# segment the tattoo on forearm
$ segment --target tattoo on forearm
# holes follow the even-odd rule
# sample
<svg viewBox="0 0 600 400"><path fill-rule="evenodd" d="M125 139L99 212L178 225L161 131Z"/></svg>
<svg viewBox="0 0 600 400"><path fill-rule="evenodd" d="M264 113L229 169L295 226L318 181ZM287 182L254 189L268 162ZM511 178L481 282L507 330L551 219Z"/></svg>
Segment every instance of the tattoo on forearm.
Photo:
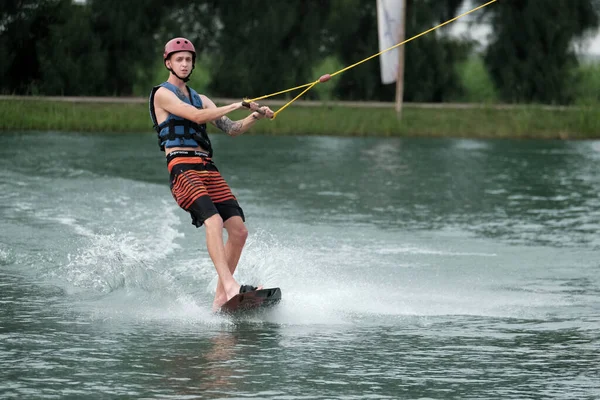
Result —
<svg viewBox="0 0 600 400"><path fill-rule="evenodd" d="M242 128L242 122L239 121L235 122L226 116L222 116L222 117L216 120L215 123L216 127L220 129L224 132L231 135L238 133Z"/></svg>

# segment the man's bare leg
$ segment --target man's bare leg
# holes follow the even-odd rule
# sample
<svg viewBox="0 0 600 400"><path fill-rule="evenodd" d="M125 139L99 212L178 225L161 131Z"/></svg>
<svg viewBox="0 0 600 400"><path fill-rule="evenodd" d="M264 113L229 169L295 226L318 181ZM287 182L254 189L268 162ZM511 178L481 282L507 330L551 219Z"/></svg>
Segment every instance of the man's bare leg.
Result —
<svg viewBox="0 0 600 400"><path fill-rule="evenodd" d="M222 289L225 294L225 302L239 293L240 286L235 280L230 270L223 240L223 221L219 214L215 214L204 221L206 232L206 239L208 251L222 285ZM218 305L220 307L224 302Z"/></svg>
<svg viewBox="0 0 600 400"><path fill-rule="evenodd" d="M233 275L235 271L248 235L248 232L241 217L237 216L234 216L225 221L224 226L228 234L228 239L225 245L225 254L230 273ZM225 290L219 276L213 305L213 311L215 311L228 300Z"/></svg>

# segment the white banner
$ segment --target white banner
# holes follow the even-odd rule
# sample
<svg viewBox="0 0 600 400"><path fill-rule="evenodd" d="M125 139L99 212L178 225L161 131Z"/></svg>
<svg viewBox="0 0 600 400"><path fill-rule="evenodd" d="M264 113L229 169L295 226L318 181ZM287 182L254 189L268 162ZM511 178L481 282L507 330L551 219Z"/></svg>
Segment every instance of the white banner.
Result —
<svg viewBox="0 0 600 400"><path fill-rule="evenodd" d="M399 38L401 29L401 20L403 0L377 0L378 37L379 39L379 52L396 45L400 42ZM381 79L383 84L389 84L396 81L399 61L398 47L379 56L381 71Z"/></svg>

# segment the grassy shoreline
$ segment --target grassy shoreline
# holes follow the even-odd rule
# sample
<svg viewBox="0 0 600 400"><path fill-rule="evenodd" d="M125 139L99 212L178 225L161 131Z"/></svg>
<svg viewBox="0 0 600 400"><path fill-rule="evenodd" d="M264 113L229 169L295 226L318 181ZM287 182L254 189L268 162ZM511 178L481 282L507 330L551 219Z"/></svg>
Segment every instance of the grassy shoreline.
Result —
<svg viewBox="0 0 600 400"><path fill-rule="evenodd" d="M555 108L539 106L498 107L493 105L476 107L455 107L448 105L432 108L426 108L408 104L404 106L402 121L398 121L394 109L376 106L343 105L336 104L306 107L293 105L284 111L274 121L261 121L252 128L251 133L273 135L298 135L376 136L415 137L511 138L566 139L600 139L600 107L592 105L575 108ZM42 99L18 99L0 99L0 131L33 131L114 132L152 132L147 104L138 102L61 102ZM247 115L248 111L237 111L230 115L234 120Z"/></svg>

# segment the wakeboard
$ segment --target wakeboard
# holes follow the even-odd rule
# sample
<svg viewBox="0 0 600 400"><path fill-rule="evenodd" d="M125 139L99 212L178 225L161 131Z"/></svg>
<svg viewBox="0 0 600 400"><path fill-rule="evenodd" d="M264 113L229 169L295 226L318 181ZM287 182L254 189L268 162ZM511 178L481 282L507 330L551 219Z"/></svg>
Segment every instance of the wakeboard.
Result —
<svg viewBox="0 0 600 400"><path fill-rule="evenodd" d="M255 290L238 294L233 297L222 306L219 311L220 313L231 314L235 314L247 311L264 309L272 307L280 302L282 296L280 288L269 288L265 289Z"/></svg>

